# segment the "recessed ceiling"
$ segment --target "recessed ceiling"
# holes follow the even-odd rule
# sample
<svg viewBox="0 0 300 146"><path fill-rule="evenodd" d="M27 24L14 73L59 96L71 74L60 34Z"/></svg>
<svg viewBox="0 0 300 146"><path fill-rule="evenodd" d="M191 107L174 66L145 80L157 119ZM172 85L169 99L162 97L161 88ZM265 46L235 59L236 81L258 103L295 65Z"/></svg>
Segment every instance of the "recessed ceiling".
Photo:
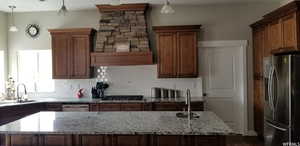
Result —
<svg viewBox="0 0 300 146"><path fill-rule="evenodd" d="M1 0L0 8L0 12L1 11L9 12L10 11L8 7L10 5L14 5L18 8L15 9L16 12L21 12L42 11L50 11L57 10L61 7L62 1L63 0L46 0L42 1L38 0ZM279 2L282 0L171 0L169 1L173 4L180 5L192 5L213 4L224 4L229 3L227 4L238 3L252 3L273 2ZM65 0L66 5L69 10L95 9L96 9L95 4L109 4L111 0ZM121 3L142 3L159 4L163 4L165 0L121 0Z"/></svg>

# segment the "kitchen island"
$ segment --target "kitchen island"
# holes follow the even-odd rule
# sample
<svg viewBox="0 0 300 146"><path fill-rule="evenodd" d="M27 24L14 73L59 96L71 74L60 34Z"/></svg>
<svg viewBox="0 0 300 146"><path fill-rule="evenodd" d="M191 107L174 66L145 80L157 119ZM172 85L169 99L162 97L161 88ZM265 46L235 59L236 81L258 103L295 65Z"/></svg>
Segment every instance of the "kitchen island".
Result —
<svg viewBox="0 0 300 146"><path fill-rule="evenodd" d="M219 118L213 112L195 112L198 117L191 120L176 117L176 112L166 112L144 111L142 112L41 112L28 116L16 121L7 124L0 127L0 134L5 135L5 140L1 140L1 145L10 146L90 146L207 146L225 146L225 136L233 134L233 131Z"/></svg>

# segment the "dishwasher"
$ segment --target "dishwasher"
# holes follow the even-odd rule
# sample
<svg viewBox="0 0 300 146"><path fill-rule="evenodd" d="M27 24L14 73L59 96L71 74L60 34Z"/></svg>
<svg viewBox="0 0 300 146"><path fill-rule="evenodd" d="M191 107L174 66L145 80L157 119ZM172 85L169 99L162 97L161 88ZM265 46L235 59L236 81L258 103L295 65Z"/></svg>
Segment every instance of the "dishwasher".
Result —
<svg viewBox="0 0 300 146"><path fill-rule="evenodd" d="M89 105L87 104L63 104L62 109L62 111L67 112L88 112L89 110Z"/></svg>

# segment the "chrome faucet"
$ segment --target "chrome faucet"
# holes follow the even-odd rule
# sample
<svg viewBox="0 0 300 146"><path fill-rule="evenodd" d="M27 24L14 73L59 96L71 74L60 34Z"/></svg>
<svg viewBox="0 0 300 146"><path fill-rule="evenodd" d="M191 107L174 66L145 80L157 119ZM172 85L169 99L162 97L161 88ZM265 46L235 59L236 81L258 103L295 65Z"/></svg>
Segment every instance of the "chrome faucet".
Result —
<svg viewBox="0 0 300 146"><path fill-rule="evenodd" d="M188 115L188 119L191 119L191 96L190 89L187 89L186 94L187 94L186 98L186 102Z"/></svg>
<svg viewBox="0 0 300 146"><path fill-rule="evenodd" d="M17 102L22 102L22 101L25 95L26 96L27 96L27 92L26 85L22 83L20 84L18 84L17 87ZM24 95L20 96L20 92L19 91L20 86L23 86L24 88Z"/></svg>

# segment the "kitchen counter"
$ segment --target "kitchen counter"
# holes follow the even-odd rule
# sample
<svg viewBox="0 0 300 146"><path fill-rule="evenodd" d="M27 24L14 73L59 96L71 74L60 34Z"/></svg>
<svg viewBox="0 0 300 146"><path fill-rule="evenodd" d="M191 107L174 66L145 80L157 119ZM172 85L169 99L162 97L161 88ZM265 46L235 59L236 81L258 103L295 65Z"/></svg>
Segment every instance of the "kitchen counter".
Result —
<svg viewBox="0 0 300 146"><path fill-rule="evenodd" d="M142 100L106 100L87 98L80 98L82 99L74 98L35 98L33 102L19 103L4 103L0 101L0 108L3 107L14 106L19 105L23 105L39 103L155 103L159 102L166 103L170 102L172 103L181 102L185 102L185 98L169 99L170 98L162 99L152 98L148 97L144 97L144 99ZM203 102L203 98L201 97L193 97L192 100L192 102Z"/></svg>
<svg viewBox="0 0 300 146"><path fill-rule="evenodd" d="M81 134L105 134L136 135L145 135L149 134L162 135L228 135L233 134L233 131L219 118L212 112L195 112L200 118L190 120L176 117L176 112L40 112L7 124L0 127L0 134Z"/></svg>

